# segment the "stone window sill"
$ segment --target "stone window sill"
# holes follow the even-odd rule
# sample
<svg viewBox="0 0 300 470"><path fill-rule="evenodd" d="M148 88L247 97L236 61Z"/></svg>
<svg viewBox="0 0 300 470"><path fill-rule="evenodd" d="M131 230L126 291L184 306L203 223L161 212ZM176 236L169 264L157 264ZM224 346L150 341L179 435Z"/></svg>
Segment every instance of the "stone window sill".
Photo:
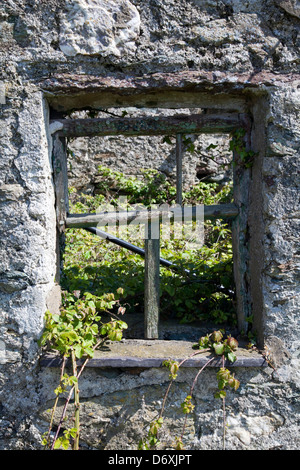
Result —
<svg viewBox="0 0 300 470"><path fill-rule="evenodd" d="M204 366L208 359L212 357L208 352L199 352L199 354L189 357L198 350L192 349L195 342L183 341L147 340L125 339L119 342L112 342L108 343L100 350L96 351L94 357L88 361L87 367L98 368L155 368L162 367L163 362L168 359L180 361L184 359L188 359L180 367L194 367L198 368ZM268 364L264 357L256 351L250 351L246 349L239 348L237 352L237 360L233 363L225 360L225 367L266 367ZM59 367L61 364L61 359L58 355L47 353L42 356L40 362L41 367ZM209 367L222 367L222 359L216 357L209 365Z"/></svg>

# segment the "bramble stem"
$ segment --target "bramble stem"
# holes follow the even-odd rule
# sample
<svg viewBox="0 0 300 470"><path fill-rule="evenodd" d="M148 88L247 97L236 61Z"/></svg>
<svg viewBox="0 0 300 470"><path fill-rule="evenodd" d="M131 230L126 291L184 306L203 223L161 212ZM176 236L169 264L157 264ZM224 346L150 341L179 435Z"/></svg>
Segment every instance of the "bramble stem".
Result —
<svg viewBox="0 0 300 470"><path fill-rule="evenodd" d="M45 450L50 444L50 434L52 429L55 411L56 411L57 405L59 398L59 394L58 394L55 400L55 401L54 405L52 409L49 427L47 436L46 441L47 439L47 445L46 443ZM64 373L66 362L66 356L63 356L63 362L61 368L60 380L59 384L61 385L62 384L62 380Z"/></svg>
<svg viewBox="0 0 300 470"><path fill-rule="evenodd" d="M226 428L226 419L225 402L225 397L222 397L223 407L223 450L225 450L225 446L226 438L225 440ZM225 364L225 358L223 354L222 357L222 366L224 370Z"/></svg>
<svg viewBox="0 0 300 470"><path fill-rule="evenodd" d="M171 379L171 380L165 393L162 406L159 417L162 417L162 415L164 411L166 400L170 390L171 386L175 379ZM195 352L186 358L181 361L178 366L178 371L182 364L192 357L199 354L203 352L206 352L210 349L203 349L203 350ZM212 359L209 361L210 362Z"/></svg>
<svg viewBox="0 0 300 470"><path fill-rule="evenodd" d="M69 394L66 400L62 413L57 429L55 436L52 443L51 450L55 449L54 448L55 443L57 439L63 422L66 414L67 407L69 403L72 396L74 390L74 386L72 386L69 392ZM81 367L77 375L77 380L78 380L90 358L91 357L87 357ZM93 348L93 350L95 350L107 340L107 337L103 338L101 338Z"/></svg>
<svg viewBox="0 0 300 470"><path fill-rule="evenodd" d="M76 436L74 440L73 446L73 450L79 450L79 437L80 417L80 413L79 409L80 407L79 399L79 395L78 378L74 385L74 398L75 416L75 420ZM73 348L72 350L72 358L73 374L77 379L77 369L76 358L75 353Z"/></svg>
<svg viewBox="0 0 300 470"><path fill-rule="evenodd" d="M194 379L192 386L190 390L190 394L192 397L193 390L195 386L199 376L204 369L208 366L210 362L211 362L215 359L214 357L212 358L206 362L206 363L197 373ZM181 438L183 437L185 431L187 420L187 414L186 416L182 431Z"/></svg>

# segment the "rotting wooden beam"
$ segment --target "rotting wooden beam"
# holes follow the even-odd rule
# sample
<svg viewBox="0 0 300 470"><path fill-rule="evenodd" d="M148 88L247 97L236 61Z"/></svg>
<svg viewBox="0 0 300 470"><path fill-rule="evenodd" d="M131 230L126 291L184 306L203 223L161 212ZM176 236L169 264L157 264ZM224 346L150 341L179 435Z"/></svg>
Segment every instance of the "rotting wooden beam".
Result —
<svg viewBox="0 0 300 470"><path fill-rule="evenodd" d="M158 218L165 222L168 220L173 221L184 221L184 216L189 216L191 220L195 220L199 213L197 210L197 206L188 206L176 207L170 207L168 211L164 210L156 210L148 211L144 210L140 211L117 212L106 212L82 214L70 214L66 220L66 228L81 228L101 226L107 226L128 225L130 224L135 225L145 223L152 219ZM204 219L230 219L235 218L238 214L238 207L234 204L220 204L218 205L212 205L204 206Z"/></svg>
<svg viewBox="0 0 300 470"><path fill-rule="evenodd" d="M176 203L180 205L182 204L182 183L183 179L182 168L182 160L183 156L182 149L182 134L177 134L176 137Z"/></svg>
<svg viewBox="0 0 300 470"><path fill-rule="evenodd" d="M145 225L145 251L145 265L144 288L144 335L145 339L158 339L159 335L159 320L160 298L160 240L159 236L160 228L159 220L157 219L150 224Z"/></svg>
<svg viewBox="0 0 300 470"><path fill-rule="evenodd" d="M239 331L246 331L249 327L247 320L251 315L251 298L249 274L249 250L248 246L249 228L248 222L249 218L250 194L251 172L251 168L245 168L241 171L239 166L235 165L233 171L233 195L235 203L238 208L238 215L234 220L232 224L232 239L233 261L233 268L235 284L237 320ZM238 161L239 155L234 150L234 161Z"/></svg>
<svg viewBox="0 0 300 470"><path fill-rule="evenodd" d="M57 225L59 232L63 232L65 228L65 223L68 211L69 206L68 199L68 172L67 167L66 144L65 139L57 135L55 135L53 139L53 175L55 190L56 205L56 209Z"/></svg>
<svg viewBox="0 0 300 470"><path fill-rule="evenodd" d="M50 122L50 124L60 124L61 128L57 132L58 135L64 137L84 137L115 135L135 136L144 135L173 135L177 134L218 133L228 133L239 127L243 127L243 123L238 113L221 113L219 114L200 114L188 115L158 116L154 117L150 116L130 118L110 118L88 119L60 119Z"/></svg>

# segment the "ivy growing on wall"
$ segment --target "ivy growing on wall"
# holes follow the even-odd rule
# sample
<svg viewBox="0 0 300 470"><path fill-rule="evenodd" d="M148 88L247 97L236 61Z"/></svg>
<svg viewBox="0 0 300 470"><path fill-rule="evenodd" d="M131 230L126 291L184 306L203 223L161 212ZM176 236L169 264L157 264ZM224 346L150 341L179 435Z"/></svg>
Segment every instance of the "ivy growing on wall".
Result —
<svg viewBox="0 0 300 470"><path fill-rule="evenodd" d="M238 341L231 336L224 337L224 332L220 329L200 338L198 343L194 347L197 351L181 361L169 360L164 361L163 365L168 368L170 381L164 396L162 406L158 418L150 423L147 435L140 440L138 447L139 450L154 450L160 445L160 433L164 423L163 416L170 391L172 385L177 378L181 367L187 359L201 353L206 352L212 353L212 357L208 357L206 363L197 372L191 386L189 391L181 405L182 412L186 416L180 436L174 436L174 441L173 445L176 450L184 450L184 445L183 440L187 422L187 415L193 412L195 407L193 403L193 392L200 375L207 366L218 357L222 357L222 367L220 367L216 375L217 383L216 391L214 397L222 401L223 415L223 449L225 449L226 427L226 413L225 409L226 389L231 389L235 391L239 388L240 384L239 380L225 366L226 359L231 363L236 362L236 357L235 352L238 347Z"/></svg>

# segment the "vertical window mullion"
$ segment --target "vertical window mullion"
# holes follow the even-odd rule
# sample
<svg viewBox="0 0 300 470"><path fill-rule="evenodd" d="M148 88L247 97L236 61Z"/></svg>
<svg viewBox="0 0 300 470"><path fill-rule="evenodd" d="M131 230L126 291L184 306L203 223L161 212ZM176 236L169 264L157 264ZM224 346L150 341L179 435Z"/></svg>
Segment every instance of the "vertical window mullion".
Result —
<svg viewBox="0 0 300 470"><path fill-rule="evenodd" d="M182 134L177 134L176 137L176 203L180 205L182 205Z"/></svg>
<svg viewBox="0 0 300 470"><path fill-rule="evenodd" d="M247 319L251 314L251 302L249 272L249 250L248 246L249 228L248 224L249 210L250 182L250 178L251 170L241 165L239 154L233 150L233 193L234 203L238 209L238 215L233 219L232 226L233 269L236 293L236 307L238 327L240 331L247 331L248 327ZM246 145L250 136L246 133L245 140Z"/></svg>
<svg viewBox="0 0 300 470"><path fill-rule="evenodd" d="M67 216L69 212L68 183L67 154L66 138L61 137L56 134L53 138L53 175L55 192L56 204L56 210L57 224L59 232L63 233L66 227L65 225Z"/></svg>
<svg viewBox="0 0 300 470"><path fill-rule="evenodd" d="M145 339L157 339L159 335L158 327L159 327L160 290L160 224L159 219L150 219L149 223L145 227L145 270L144 293L144 335Z"/></svg>

